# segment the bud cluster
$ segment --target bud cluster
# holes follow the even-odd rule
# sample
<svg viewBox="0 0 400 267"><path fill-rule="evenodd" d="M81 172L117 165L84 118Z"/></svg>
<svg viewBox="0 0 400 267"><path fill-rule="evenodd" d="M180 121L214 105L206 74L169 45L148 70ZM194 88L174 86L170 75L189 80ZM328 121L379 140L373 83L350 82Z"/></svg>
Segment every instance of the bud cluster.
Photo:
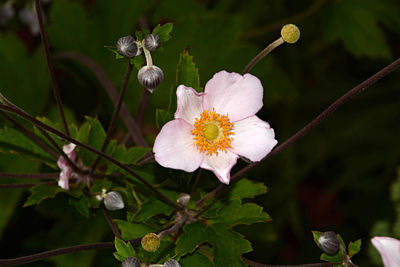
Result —
<svg viewBox="0 0 400 267"><path fill-rule="evenodd" d="M154 65L153 64L151 55L150 51L154 51L161 46L161 41L159 36L155 34L149 34L142 40L135 40L133 36L126 36L119 39L116 46L118 53L123 56L127 58L132 59L133 57L141 55L143 50L146 60L146 65L141 68L138 73L138 79L139 83L151 93L153 93L163 80L164 76L162 69Z"/></svg>

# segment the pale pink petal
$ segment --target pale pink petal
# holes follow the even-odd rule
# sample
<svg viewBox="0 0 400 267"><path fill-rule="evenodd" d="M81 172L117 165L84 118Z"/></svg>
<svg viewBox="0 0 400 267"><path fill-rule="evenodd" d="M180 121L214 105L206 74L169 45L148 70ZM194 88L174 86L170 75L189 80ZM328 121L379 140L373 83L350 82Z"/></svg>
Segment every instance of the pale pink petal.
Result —
<svg viewBox="0 0 400 267"><path fill-rule="evenodd" d="M263 88L260 80L256 77L250 74L241 75L237 73L229 73L225 71L222 71L215 74L212 79L206 83L203 104L204 109L211 111L214 108L216 112L222 115L228 115L231 122L235 122L256 114L260 110L263 105Z"/></svg>
<svg viewBox="0 0 400 267"><path fill-rule="evenodd" d="M182 119L176 119L164 125L157 137L154 144L153 151L155 154L155 160L161 165L168 168L184 170L188 172L192 172L198 168L201 163L203 156L194 145L193 135L191 133L194 127L186 122Z"/></svg>
<svg viewBox="0 0 400 267"><path fill-rule="evenodd" d="M399 267L400 265L400 240L388 237L375 237L371 239L372 243L381 255L383 263L385 267Z"/></svg>
<svg viewBox="0 0 400 267"><path fill-rule="evenodd" d="M231 143L232 148L229 150L252 161L259 161L267 155L277 143L277 139L276 141L274 131L267 122L263 121L256 116L251 116L251 117L235 122L233 130L234 134L230 136L234 139Z"/></svg>
<svg viewBox="0 0 400 267"><path fill-rule="evenodd" d="M177 110L175 114L176 119L180 118L185 120L189 124L193 125L195 121L195 118L199 118L201 113L203 112L203 108L202 104L203 98L203 93L197 93L193 88L187 87L181 84L177 89Z"/></svg>
<svg viewBox="0 0 400 267"><path fill-rule="evenodd" d="M67 145L62 146L64 147L63 148L64 153L68 154L74 151L74 150L76 146L75 144L71 143Z"/></svg>
<svg viewBox="0 0 400 267"><path fill-rule="evenodd" d="M69 174L65 171L64 170L60 172L58 184L60 187L66 190L69 190Z"/></svg>
<svg viewBox="0 0 400 267"><path fill-rule="evenodd" d="M230 172L231 168L235 165L238 157L239 156L235 154L228 150L227 152L221 151L219 151L218 155L213 154L212 156L205 155L202 163L200 167L214 172L214 173L222 183L229 184L230 180Z"/></svg>
<svg viewBox="0 0 400 267"><path fill-rule="evenodd" d="M68 167L68 163L67 162L63 156L59 156L58 160L57 161L57 166L62 170Z"/></svg>

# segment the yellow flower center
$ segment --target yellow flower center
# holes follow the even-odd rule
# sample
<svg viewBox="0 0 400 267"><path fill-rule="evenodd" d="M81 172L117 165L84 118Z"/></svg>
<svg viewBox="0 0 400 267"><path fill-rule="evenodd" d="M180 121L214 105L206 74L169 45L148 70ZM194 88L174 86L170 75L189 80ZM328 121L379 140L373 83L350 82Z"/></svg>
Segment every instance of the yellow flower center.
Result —
<svg viewBox="0 0 400 267"><path fill-rule="evenodd" d="M232 131L234 124L230 122L230 121L227 115L221 115L215 112L214 110L210 112L211 111L204 110L200 116L200 118L196 118L194 125L195 129L191 132L194 136L194 145L202 152L208 155L212 155L214 152L217 156L219 151L227 151L226 149L231 147L231 143L233 139L230 136L235 134Z"/></svg>

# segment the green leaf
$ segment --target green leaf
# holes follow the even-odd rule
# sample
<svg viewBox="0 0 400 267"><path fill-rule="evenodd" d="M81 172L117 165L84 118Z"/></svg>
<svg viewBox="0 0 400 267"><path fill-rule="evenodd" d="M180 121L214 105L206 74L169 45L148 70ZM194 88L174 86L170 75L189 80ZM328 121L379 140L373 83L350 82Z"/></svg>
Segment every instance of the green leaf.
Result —
<svg viewBox="0 0 400 267"><path fill-rule="evenodd" d="M187 255L179 260L179 264L180 263L182 267L199 267L210 266L214 266L212 262L204 255L199 252L197 249L194 253L190 254Z"/></svg>
<svg viewBox="0 0 400 267"><path fill-rule="evenodd" d="M114 254L115 258L120 261L122 261L126 258L135 256L135 252L130 242L126 242L116 237L115 238L114 244L117 252L115 253Z"/></svg>
<svg viewBox="0 0 400 267"><path fill-rule="evenodd" d="M53 198L57 195L56 194L63 191L60 187L56 186L50 186L42 184L38 184L38 185L32 187L28 190L32 193L31 194L28 198L23 207L27 207L32 205L36 205L40 203L44 200L49 198Z"/></svg>
<svg viewBox="0 0 400 267"><path fill-rule="evenodd" d="M164 43L171 39L171 35L170 34L173 28L173 23L166 23L161 26L159 24L153 29L152 34L155 34L159 36L162 43Z"/></svg>
<svg viewBox="0 0 400 267"><path fill-rule="evenodd" d="M185 49L180 55L178 64L177 69L176 86L183 85L193 88L198 92L202 91L201 90L200 85L200 80L199 71L195 64L193 60L193 56L189 55L189 52Z"/></svg>
<svg viewBox="0 0 400 267"><path fill-rule="evenodd" d="M112 155L113 158L119 161L124 164L130 165L135 164L144 157L147 153L151 151L151 148L137 147L131 147L128 149L126 149L125 145L119 145L114 151ZM108 167L107 172L110 173L115 171L119 169L116 165L111 163L107 163Z"/></svg>
<svg viewBox="0 0 400 267"><path fill-rule="evenodd" d="M134 219L135 222L144 222L150 218L156 215L163 214L167 215L171 215L174 209L169 205L155 197L152 197L146 201L141 207L139 211L135 214Z"/></svg>
<svg viewBox="0 0 400 267"><path fill-rule="evenodd" d="M263 183L247 180L249 179L244 178L235 183L232 187L229 193L229 199L231 200L235 198L242 198L240 199L250 198L267 193L267 188Z"/></svg>
<svg viewBox="0 0 400 267"><path fill-rule="evenodd" d="M227 205L221 209L215 222L223 224L228 228L232 227L239 224L251 224L259 222L266 222L272 219L270 217L266 212L263 212L261 207L253 203L247 203L242 205L240 199L235 199L237 200L232 201Z"/></svg>
<svg viewBox="0 0 400 267"><path fill-rule="evenodd" d="M157 230L153 228L144 224L136 223L132 223L122 220L117 219L113 221L118 225L118 227L121 232L121 237L125 240L130 240L142 237L148 233L151 233L156 231Z"/></svg>
<svg viewBox="0 0 400 267"><path fill-rule="evenodd" d="M340 250L334 255L329 255L325 253L322 253L320 257L321 260L333 263L341 263L343 258L342 255L342 254Z"/></svg>
<svg viewBox="0 0 400 267"><path fill-rule="evenodd" d="M352 257L360 251L361 247L361 239L359 239L353 242L350 242L348 246L348 256L351 258Z"/></svg>
<svg viewBox="0 0 400 267"><path fill-rule="evenodd" d="M199 222L195 222L185 226L183 229L184 233L177 240L175 251L176 255L181 256L181 257L195 251L199 245L206 243L212 244L214 248L214 262L215 266L246 266L242 260L241 255L252 250L250 242L244 239L243 236L229 229L223 224L214 224L210 226L207 226Z"/></svg>
<svg viewBox="0 0 400 267"><path fill-rule="evenodd" d="M115 57L115 59L122 59L125 57L121 55L120 56L119 52L118 52L116 47L110 46L104 46L107 50L113 53Z"/></svg>
<svg viewBox="0 0 400 267"><path fill-rule="evenodd" d="M27 137L18 131L12 128L4 127L4 129L0 129L0 152L4 153L15 154L31 159L36 160L47 162L51 164L55 164L55 160L51 156L35 143Z"/></svg>
<svg viewBox="0 0 400 267"><path fill-rule="evenodd" d="M156 124L159 129L160 129L168 122L174 119L174 114L164 109L156 109Z"/></svg>
<svg viewBox="0 0 400 267"><path fill-rule="evenodd" d="M142 66L144 63L144 58L141 56L137 56L132 59L131 60L131 64L133 64L137 70L140 70Z"/></svg>
<svg viewBox="0 0 400 267"><path fill-rule="evenodd" d="M89 205L89 201L86 195L82 195L82 197L81 198L77 200L72 198L69 198L69 203L73 205L78 212L79 213L83 216L87 218L88 218L90 214Z"/></svg>

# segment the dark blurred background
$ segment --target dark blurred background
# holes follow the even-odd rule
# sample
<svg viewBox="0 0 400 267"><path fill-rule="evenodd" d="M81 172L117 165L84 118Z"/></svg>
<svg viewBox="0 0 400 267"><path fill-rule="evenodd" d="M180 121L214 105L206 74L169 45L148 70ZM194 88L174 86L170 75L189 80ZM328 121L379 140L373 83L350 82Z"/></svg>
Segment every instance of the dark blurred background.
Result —
<svg viewBox="0 0 400 267"><path fill-rule="evenodd" d="M398 0L307 0L301 1L267 0L171 0L165 1L135 0L96 0L78 1L55 0L43 2L47 30L53 55L67 51L79 52L97 62L119 89L126 66L105 49L104 45L114 45L119 38L144 28L152 29L158 23L174 22L172 39L153 55L154 64L164 69L165 80L151 98L143 126L147 138L151 143L158 131L154 122L155 108L166 108L168 104L168 92L174 82L179 55L184 49L188 49L199 69L202 87L218 70L241 72L248 62L267 45L279 37L281 27L287 23L296 23L301 31L301 39L294 45L285 44L259 63L251 72L262 80L264 88L264 107L258 115L271 124L280 143L288 138L344 93L400 56L400 4ZM400 237L400 228L395 224L400 205L390 200L390 189L397 176L397 167L400 161L400 80L398 71L373 86L337 111L319 126L289 148L258 167L249 174L249 178L264 182L270 189L267 195L255 199L273 218L272 222L236 228L252 242L254 251L245 257L263 263L278 264L318 262L320 251L313 242L311 230L332 230L338 232L348 242L362 237L362 251L353 260L361 266L376 266L373 253L368 253L369 239L374 234L384 234ZM0 189L0 258L11 258L75 244L112 240L113 236L102 216L81 217L68 202L67 197L60 195L54 200L47 200L37 207L21 208L29 193L22 189ZM28 13L33 11L33 1L16 1L12 5L14 12L2 11L0 18L0 90L6 97L36 116L46 116L58 121L58 115L52 95L38 31ZM55 60L56 73L69 121L82 122L84 115L98 116L104 126L108 125L114 107L101 85L87 68L73 60ZM25 266L117 266L110 251L92 251L56 257ZM18 155L0 154L0 171L17 172L46 171L46 167ZM137 111L142 90L136 78L130 80L125 102L134 115ZM0 0L0 9L11 2ZM245 164L241 163L234 168L233 172ZM120 121L121 134L125 129Z"/></svg>

